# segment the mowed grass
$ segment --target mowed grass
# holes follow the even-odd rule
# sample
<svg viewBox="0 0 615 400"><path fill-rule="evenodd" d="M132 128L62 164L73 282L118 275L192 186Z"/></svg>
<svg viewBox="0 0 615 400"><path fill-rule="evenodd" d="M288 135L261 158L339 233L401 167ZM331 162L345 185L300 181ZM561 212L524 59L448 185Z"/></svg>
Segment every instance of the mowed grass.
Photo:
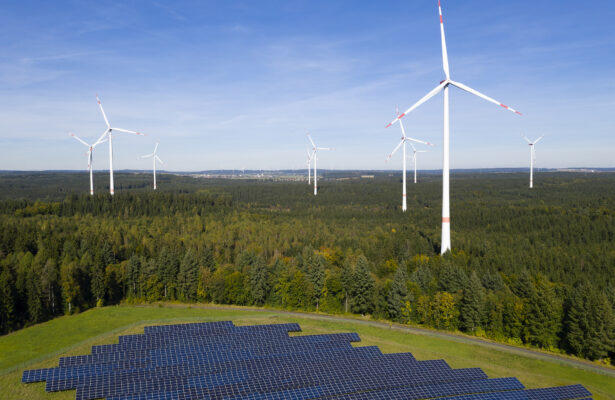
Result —
<svg viewBox="0 0 615 400"><path fill-rule="evenodd" d="M615 399L615 379L611 376L563 364L557 361L540 360L527 356L478 344L461 343L451 339L411 333L385 327L368 326L360 323L335 321L312 315L300 316L268 311L256 311L232 307L216 309L173 305L169 307L145 306L121 306L98 308L76 315L63 317L0 337L0 399L74 399L75 391L45 393L44 383L32 384L21 384L22 370L57 366L59 356L89 354L91 345L117 343L119 335L141 333L146 325L187 322L223 320L231 320L237 325L294 322L300 323L304 334L357 331L363 340L359 345L378 345L383 352L412 352L418 360L443 358L454 368L480 367L492 378L515 376L528 388L566 385L580 383L593 393L595 399Z"/></svg>

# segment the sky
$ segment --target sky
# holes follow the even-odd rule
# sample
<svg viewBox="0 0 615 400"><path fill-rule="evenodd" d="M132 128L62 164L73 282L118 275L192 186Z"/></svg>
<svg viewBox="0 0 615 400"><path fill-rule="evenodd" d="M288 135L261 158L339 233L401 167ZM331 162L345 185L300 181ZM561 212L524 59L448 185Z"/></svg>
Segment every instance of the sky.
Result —
<svg viewBox="0 0 615 400"><path fill-rule="evenodd" d="M335 149L318 155L319 169L401 169L401 152L385 163L385 159L401 139L398 125L384 129L394 117L396 105L403 111L444 80L437 0L361 2L353 1L100 1L34 1L4 2L0 16L0 151L0 170L87 169L86 148L68 135L71 131L91 144L106 130L95 99L98 93L112 126L147 133L146 137L115 132L113 139L114 169L150 169L151 161L137 158L152 151L156 142L166 171L196 171L212 169L305 169L308 131L318 145ZM451 168L527 167L530 151L522 136L545 138L536 146L537 168L590 167L615 167L615 37L612 22L615 18L615 1L603 0L589 2L562 0L500 2L481 0L442 0L451 77L524 113L521 117L456 88L450 88ZM403 119L407 135L436 144L419 157L419 169L442 168L442 94L437 95ZM94 169L108 169L108 144L104 143L94 149Z"/></svg>

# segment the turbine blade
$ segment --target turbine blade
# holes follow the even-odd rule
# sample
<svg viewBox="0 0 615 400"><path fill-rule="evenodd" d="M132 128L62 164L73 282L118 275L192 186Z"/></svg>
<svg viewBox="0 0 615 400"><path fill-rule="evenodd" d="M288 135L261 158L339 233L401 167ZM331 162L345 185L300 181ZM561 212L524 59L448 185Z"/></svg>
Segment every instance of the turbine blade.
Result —
<svg viewBox="0 0 615 400"><path fill-rule="evenodd" d="M447 80L450 79L449 65L446 45L444 29L443 22L442 11L441 7L440 0L438 0L438 5L440 21L441 35L442 58L443 60L443 69Z"/></svg>
<svg viewBox="0 0 615 400"><path fill-rule="evenodd" d="M535 144L541 140L544 136L542 136L540 137L533 142L533 144Z"/></svg>
<svg viewBox="0 0 615 400"><path fill-rule="evenodd" d="M441 91L450 81L445 80L439 85L422 98L416 103L408 109L385 127L385 129L397 122L407 114L411 112L422 104Z"/></svg>
<svg viewBox="0 0 615 400"><path fill-rule="evenodd" d="M399 143L394 149L387 157L385 160L385 162L386 162L392 158L392 157L396 152L402 145L404 142L404 140L403 140L399 142Z"/></svg>
<svg viewBox="0 0 615 400"><path fill-rule="evenodd" d="M309 133L307 133L307 136L309 140L313 146L313 148L316 148L316 146Z"/></svg>
<svg viewBox="0 0 615 400"><path fill-rule="evenodd" d="M144 155L139 157L139 159L149 158L154 156L156 154L151 153L153 154Z"/></svg>
<svg viewBox="0 0 615 400"><path fill-rule="evenodd" d="M133 131L117 128L111 128L112 130L121 132L135 134L135 135L148 136L144 133Z"/></svg>
<svg viewBox="0 0 615 400"><path fill-rule="evenodd" d="M158 141L155 146L155 148L153 154L156 154L159 144Z"/></svg>
<svg viewBox="0 0 615 400"><path fill-rule="evenodd" d="M417 152L417 151L415 147L411 141L410 143L411 147L413 150L413 152Z"/></svg>
<svg viewBox="0 0 615 400"><path fill-rule="evenodd" d="M161 164L165 164L156 154L155 159L161 163Z"/></svg>
<svg viewBox="0 0 615 400"><path fill-rule="evenodd" d="M332 148L324 148L318 147L317 150L324 150L328 151L331 150L335 150Z"/></svg>
<svg viewBox="0 0 615 400"><path fill-rule="evenodd" d="M90 145L83 140L78 137L72 133L69 133L70 137L71 136L83 144L88 147L90 147Z"/></svg>
<svg viewBox="0 0 615 400"><path fill-rule="evenodd" d="M108 128L110 128L110 125L99 98L97 94L96 97L100 109L104 119Z"/></svg>
<svg viewBox="0 0 615 400"><path fill-rule="evenodd" d="M532 143L530 139L529 139L525 136L522 137L531 145Z"/></svg>
<svg viewBox="0 0 615 400"><path fill-rule="evenodd" d="M493 99L467 86L461 83L453 81L450 81L451 84L459 88L493 103L519 115L523 115L518 111L517 111L512 108L505 105L500 102Z"/></svg>
<svg viewBox="0 0 615 400"><path fill-rule="evenodd" d="M93 146L95 146L107 140L107 137L106 137L110 130L111 129L106 129L104 132L94 144Z"/></svg>
<svg viewBox="0 0 615 400"><path fill-rule="evenodd" d="M423 144L430 146L435 146L435 145L429 142L427 142L416 139L410 137L406 137L406 140L412 141ZM414 146L413 147L414 149Z"/></svg>

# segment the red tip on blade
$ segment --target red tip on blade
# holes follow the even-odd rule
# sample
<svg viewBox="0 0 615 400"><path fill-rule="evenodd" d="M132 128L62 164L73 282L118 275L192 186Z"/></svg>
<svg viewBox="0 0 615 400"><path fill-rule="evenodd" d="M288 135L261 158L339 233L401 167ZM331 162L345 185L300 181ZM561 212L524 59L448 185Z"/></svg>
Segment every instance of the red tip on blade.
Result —
<svg viewBox="0 0 615 400"><path fill-rule="evenodd" d="M521 112L517 111L514 112L519 115L523 115Z"/></svg>
<svg viewBox="0 0 615 400"><path fill-rule="evenodd" d="M390 123L384 127L387 128L391 126L392 124L393 123Z"/></svg>
<svg viewBox="0 0 615 400"><path fill-rule="evenodd" d="M405 113L401 113L403 114L399 115L397 119L400 119L406 115Z"/></svg>
<svg viewBox="0 0 615 400"><path fill-rule="evenodd" d="M441 6L440 0L438 0L438 7L442 7Z"/></svg>
<svg viewBox="0 0 615 400"><path fill-rule="evenodd" d="M440 17L440 23L443 24L443 19L441 14Z"/></svg>
<svg viewBox="0 0 615 400"><path fill-rule="evenodd" d="M508 109L509 107L503 104L500 104L500 106L502 106L504 108Z"/></svg>

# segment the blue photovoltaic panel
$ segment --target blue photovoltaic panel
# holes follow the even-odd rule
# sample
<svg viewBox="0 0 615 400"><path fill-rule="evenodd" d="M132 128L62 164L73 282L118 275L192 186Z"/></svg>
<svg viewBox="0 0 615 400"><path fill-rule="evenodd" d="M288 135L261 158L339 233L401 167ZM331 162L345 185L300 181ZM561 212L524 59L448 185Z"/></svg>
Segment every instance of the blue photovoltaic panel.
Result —
<svg viewBox="0 0 615 400"><path fill-rule="evenodd" d="M23 371L22 382L46 382L46 391L76 390L76 400L99 399L127 400L234 399L270 400L326 398L344 400L393 399L416 400L420 399L493 400L591 400L591 394L581 385L539 389L527 389L515 378L488 379L485 373L477 368L453 369L443 360L418 361L409 353L382 354L375 346L353 347L351 343L361 341L356 333L290 336L289 332L301 332L298 323L283 324L236 326L230 321L148 326L142 334L120 336L118 344L93 346L90 355L61 357L57 368Z"/></svg>

